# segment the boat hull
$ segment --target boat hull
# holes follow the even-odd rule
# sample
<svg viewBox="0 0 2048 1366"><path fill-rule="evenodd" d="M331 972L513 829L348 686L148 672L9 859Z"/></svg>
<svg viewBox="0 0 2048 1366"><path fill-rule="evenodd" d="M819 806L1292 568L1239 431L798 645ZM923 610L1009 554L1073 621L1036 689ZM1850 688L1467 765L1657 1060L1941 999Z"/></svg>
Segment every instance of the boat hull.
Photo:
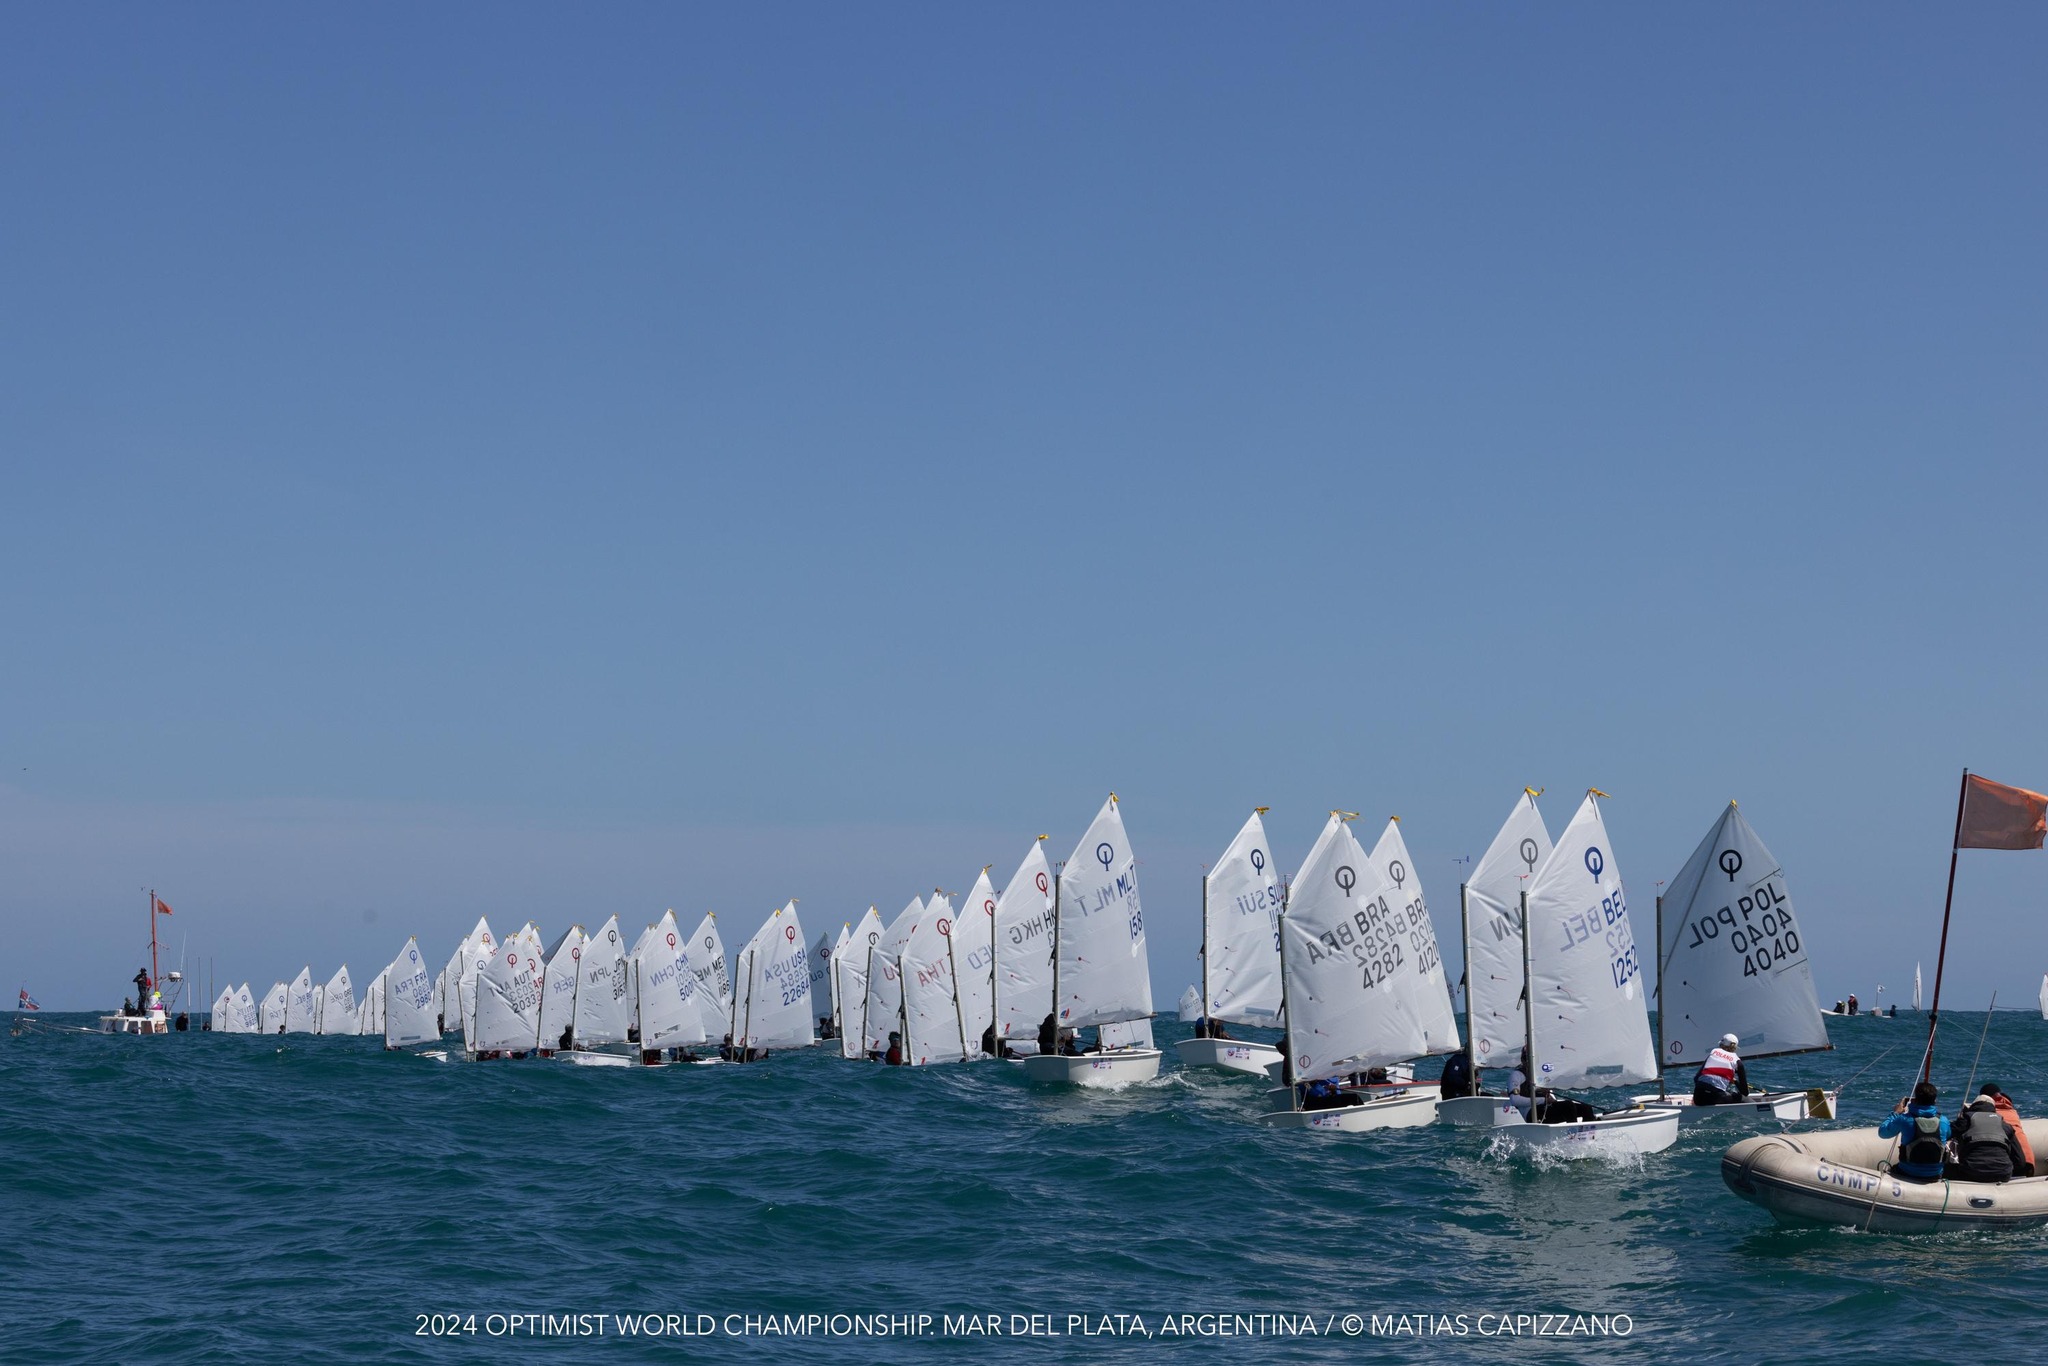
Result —
<svg viewBox="0 0 2048 1366"><path fill-rule="evenodd" d="M1437 1118L1443 1123L1457 1127L1493 1127L1495 1123L1495 1111L1510 1104L1507 1096L1479 1095L1448 1098L1438 1101Z"/></svg>
<svg viewBox="0 0 2048 1366"><path fill-rule="evenodd" d="M1124 1049L1076 1056L1060 1055L1032 1055L1021 1060L1029 1081L1043 1085L1070 1085L1093 1088L1118 1088L1157 1077L1163 1054L1159 1049Z"/></svg>
<svg viewBox="0 0 2048 1366"><path fill-rule="evenodd" d="M121 1034L129 1033L143 1035L167 1034L172 1032L170 1022L163 1011L153 1011L144 1015L109 1015L101 1017L101 1032Z"/></svg>
<svg viewBox="0 0 2048 1366"><path fill-rule="evenodd" d="M1700 1124L1753 1122L1760 1120L1788 1123L1809 1120L1826 1120L1835 1118L1839 1089L1814 1088L1810 1090L1753 1094L1741 1101L1707 1106L1696 1106L1689 1096L1641 1096L1634 1100L1648 1109L1674 1109L1680 1114L1682 1127L1690 1128Z"/></svg>
<svg viewBox="0 0 2048 1366"><path fill-rule="evenodd" d="M1767 1210L1782 1223L1848 1226L1875 1232L1926 1233L1960 1230L2032 1227L2048 1224L2048 1177L2023 1178L2000 1184L1953 1181L1914 1183L1895 1176L1887 1169L1896 1152L1896 1140L1878 1138L1874 1128L1757 1136L1735 1143L1721 1157L1721 1177L1734 1194ZM2026 1121L2029 1140L2036 1144L2048 1143L2048 1120Z"/></svg>
<svg viewBox="0 0 2048 1366"><path fill-rule="evenodd" d="M1330 1132L1362 1132L1374 1130L1421 1127L1435 1121L1437 1096L1433 1089L1381 1095L1360 1105L1314 1110L1286 1108L1266 1111L1259 1116L1260 1122L1270 1127Z"/></svg>
<svg viewBox="0 0 2048 1366"><path fill-rule="evenodd" d="M1207 1068L1250 1075L1265 1078L1269 1068L1280 1063L1278 1047L1261 1043L1203 1038L1178 1041L1176 1051L1182 1066L1192 1068Z"/></svg>
<svg viewBox="0 0 2048 1366"><path fill-rule="evenodd" d="M1575 1123L1548 1124L1527 1122L1514 1106L1502 1106L1493 1111L1495 1132L1521 1150L1533 1152L1540 1150L1559 1157L1574 1158L1656 1153L1674 1145L1679 1133L1679 1116L1675 1110L1634 1109Z"/></svg>

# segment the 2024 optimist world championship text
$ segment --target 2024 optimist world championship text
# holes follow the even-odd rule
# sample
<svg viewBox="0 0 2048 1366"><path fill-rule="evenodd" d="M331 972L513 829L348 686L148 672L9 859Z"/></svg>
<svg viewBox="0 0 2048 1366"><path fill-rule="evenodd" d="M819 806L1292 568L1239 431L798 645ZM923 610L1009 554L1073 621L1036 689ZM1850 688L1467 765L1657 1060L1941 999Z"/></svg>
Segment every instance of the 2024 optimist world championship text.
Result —
<svg viewBox="0 0 2048 1366"><path fill-rule="evenodd" d="M684 1339L693 1338L1017 1338L1040 1337L1129 1338L1307 1337L1476 1338L1628 1338L1636 1331L1632 1316L1622 1313L1488 1311L1481 1312L1361 1313L1357 1312L1035 1313L1003 1312L953 1313L497 1313L415 1314L415 1337Z"/></svg>

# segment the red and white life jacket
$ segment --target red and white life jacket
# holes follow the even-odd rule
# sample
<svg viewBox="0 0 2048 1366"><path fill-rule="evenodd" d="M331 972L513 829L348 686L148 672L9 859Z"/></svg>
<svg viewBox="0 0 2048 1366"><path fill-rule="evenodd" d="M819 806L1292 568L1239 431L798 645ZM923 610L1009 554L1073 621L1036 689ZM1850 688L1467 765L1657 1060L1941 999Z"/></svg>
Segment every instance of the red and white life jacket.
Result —
<svg viewBox="0 0 2048 1366"><path fill-rule="evenodd" d="M1732 1086L1735 1081L1739 1059L1736 1053L1717 1046L1710 1053L1701 1069L1701 1076L1719 1079Z"/></svg>

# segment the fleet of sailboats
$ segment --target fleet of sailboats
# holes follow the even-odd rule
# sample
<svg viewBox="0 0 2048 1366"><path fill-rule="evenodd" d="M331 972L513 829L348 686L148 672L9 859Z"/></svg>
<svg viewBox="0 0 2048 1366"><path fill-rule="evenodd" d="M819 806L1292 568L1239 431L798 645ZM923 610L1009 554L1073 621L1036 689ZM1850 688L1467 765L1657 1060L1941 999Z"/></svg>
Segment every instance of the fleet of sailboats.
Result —
<svg viewBox="0 0 2048 1366"><path fill-rule="evenodd" d="M1731 802L1658 903L1656 1030L1617 861L1593 792L1553 845L1532 789L1524 791L1458 892L1464 995L1460 1016L1418 870L1398 819L1389 819L1369 852L1353 834L1354 812L1333 812L1300 868L1285 877L1256 807L1201 880L1201 977L1180 1003L1197 1036L1176 1044L1183 1065L1273 1078L1258 1120L1276 1128L1352 1132L1444 1122L1490 1127L1509 1149L1654 1152L1673 1142L1681 1115L1706 1110L1662 1086L1663 1068L1696 1065L1721 1032L1736 1032L1751 1059L1829 1047L1782 868ZM828 1037L843 1058L926 1066L1012 1059L1033 1084L1115 1087L1150 1081L1160 1070L1137 858L1112 793L1063 863L1049 864L1039 835L999 891L985 866L966 895L915 897L886 924L876 909L809 940L793 900L772 910L729 962L713 915L686 936L669 910L631 942L614 914L591 932L574 924L545 946L532 922L499 940L481 917L436 974L412 939L358 997L345 964L318 988L308 967L255 1000L246 984L216 997L213 1026L224 1032L375 1034L391 1049L417 1048L459 1033L468 1058L547 1057L613 1065L755 1060ZM1414 1083L1412 1062L1463 1049L1479 1093L1445 1097L1434 1082ZM1601 1114L1564 1094L1658 1080L1661 1091ZM1723 1110L1803 1118L1820 1092L1796 1089ZM1278 1040L1230 1038L1233 1028L1281 1032Z"/></svg>

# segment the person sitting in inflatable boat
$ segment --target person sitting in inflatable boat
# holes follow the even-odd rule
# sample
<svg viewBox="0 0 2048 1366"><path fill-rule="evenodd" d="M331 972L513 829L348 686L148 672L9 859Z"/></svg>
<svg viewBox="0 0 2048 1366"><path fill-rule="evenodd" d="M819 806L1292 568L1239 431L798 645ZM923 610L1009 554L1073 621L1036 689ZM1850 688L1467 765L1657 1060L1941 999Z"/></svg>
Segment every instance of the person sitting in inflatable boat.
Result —
<svg viewBox="0 0 2048 1366"><path fill-rule="evenodd" d="M1916 1085L1910 1098L1902 1098L1892 1114L1878 1127L1879 1138L1900 1138L1899 1158L1892 1165L1891 1171L1903 1180L1926 1183L1943 1180L1946 1146L1951 1135L1951 1123L1938 1111L1938 1091L1930 1082L1922 1081Z"/></svg>
<svg viewBox="0 0 2048 1366"><path fill-rule="evenodd" d="M2031 1175L2031 1169L2022 1151L2013 1127L2002 1117L1992 1096L1979 1094L1951 1125L1956 1160L1946 1173L1951 1180L1979 1182L2005 1182L2017 1175Z"/></svg>

